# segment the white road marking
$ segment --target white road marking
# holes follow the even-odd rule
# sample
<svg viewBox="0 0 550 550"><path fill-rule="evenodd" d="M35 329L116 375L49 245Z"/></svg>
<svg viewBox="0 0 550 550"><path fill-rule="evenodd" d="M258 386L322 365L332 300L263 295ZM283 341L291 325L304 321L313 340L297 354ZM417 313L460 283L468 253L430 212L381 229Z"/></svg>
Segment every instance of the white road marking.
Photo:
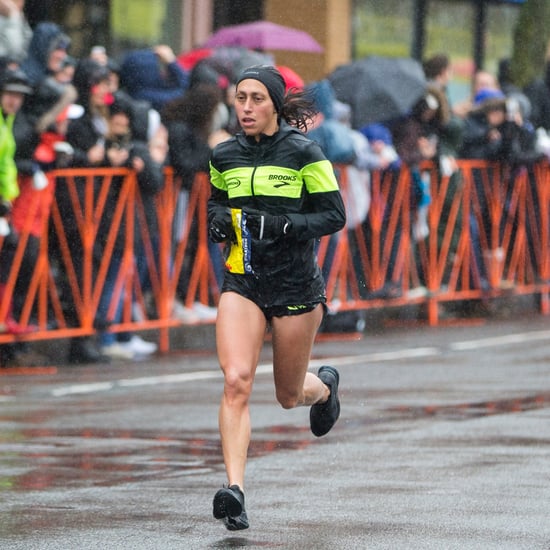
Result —
<svg viewBox="0 0 550 550"><path fill-rule="evenodd" d="M327 364L339 366L362 363L368 363L388 361L392 361L402 359L423 357L440 355L441 351L434 347L424 347L422 348L413 348L393 351L351 356L335 357L319 360L314 360L310 361L310 367L315 367Z"/></svg>
<svg viewBox="0 0 550 550"><path fill-rule="evenodd" d="M51 392L52 396L57 397L74 394L82 394L91 393L110 390L115 387L115 382L105 382L101 383L77 384L54 389Z"/></svg>
<svg viewBox="0 0 550 550"><path fill-rule="evenodd" d="M79 384L60 387L52 390L51 395L55 397L62 397L72 395L108 391L116 388L131 387L156 386L156 385L184 383L192 381L221 378L221 371L201 371L145 377L130 379L123 379L101 383ZM436 348L419 348L352 356L333 357L313 360L310 363L310 368L316 368L325 364L338 366L385 361L389 361L406 358L430 356L441 354ZM257 374L272 373L272 363L258 364Z"/></svg>
<svg viewBox="0 0 550 550"><path fill-rule="evenodd" d="M536 331L534 332L530 332L504 335L500 336L484 338L479 339L449 344L451 349L457 351L461 351L512 344L523 343L550 339L550 331Z"/></svg>
<svg viewBox="0 0 550 550"><path fill-rule="evenodd" d="M117 381L116 385L122 387L133 387L155 385L160 384L185 382L199 380L203 380L211 378L217 378L221 376L221 372L217 371L197 371L195 372L163 375L148 377L144 377L133 379L124 379Z"/></svg>
<svg viewBox="0 0 550 550"><path fill-rule="evenodd" d="M178 384L201 380L213 379L222 377L221 371L217 370L200 371L144 377L132 379L122 379L109 382L69 385L53 389L50 394L55 397L59 397L108 391L118 388L153 386L165 384ZM340 366L371 363L442 355L442 350L435 347L420 347L392 351L350 356L330 357L310 361L310 368L315 369L325 364ZM449 344L449 348L453 351L466 351L475 349L530 342L550 339L550 331L536 331L531 332L512 334L453 343ZM273 372L271 363L258 365L257 374L264 374Z"/></svg>

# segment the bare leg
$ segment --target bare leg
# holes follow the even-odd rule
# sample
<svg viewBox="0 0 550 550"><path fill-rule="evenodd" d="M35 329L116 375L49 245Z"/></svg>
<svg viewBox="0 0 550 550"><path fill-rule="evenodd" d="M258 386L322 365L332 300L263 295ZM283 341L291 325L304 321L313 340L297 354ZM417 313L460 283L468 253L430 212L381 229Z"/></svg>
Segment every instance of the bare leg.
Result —
<svg viewBox="0 0 550 550"><path fill-rule="evenodd" d="M233 292L222 293L218 307L218 316L216 326L216 338L219 362L224 375L224 389L219 411L219 425L223 454L229 485L237 485L244 491L244 476L251 429L250 426L249 401L257 365L264 340L267 322L261 310L251 301Z"/></svg>
<svg viewBox="0 0 550 550"><path fill-rule="evenodd" d="M330 393L329 388L315 375L307 370L315 337L323 316L322 306L320 305L311 312L294 316L279 317L272 320L273 338L274 374L277 399L284 408L292 408L298 406L307 406L326 401Z"/></svg>

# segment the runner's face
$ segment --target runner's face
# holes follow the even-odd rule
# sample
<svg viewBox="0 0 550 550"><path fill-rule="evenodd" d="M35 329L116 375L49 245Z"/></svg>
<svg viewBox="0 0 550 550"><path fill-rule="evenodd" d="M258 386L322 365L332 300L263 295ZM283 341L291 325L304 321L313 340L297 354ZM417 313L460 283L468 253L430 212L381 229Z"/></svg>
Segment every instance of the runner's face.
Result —
<svg viewBox="0 0 550 550"><path fill-rule="evenodd" d="M259 140L260 134L273 135L278 129L278 117L273 103L265 85L257 80L253 79L242 80L238 85L235 100L235 108L237 117L240 125L246 135L255 137Z"/></svg>

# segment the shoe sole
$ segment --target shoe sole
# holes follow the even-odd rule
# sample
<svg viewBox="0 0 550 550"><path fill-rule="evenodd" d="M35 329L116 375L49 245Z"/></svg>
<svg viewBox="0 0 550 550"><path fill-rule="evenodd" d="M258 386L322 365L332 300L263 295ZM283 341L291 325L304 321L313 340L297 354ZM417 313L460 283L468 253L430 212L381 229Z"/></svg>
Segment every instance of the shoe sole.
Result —
<svg viewBox="0 0 550 550"><path fill-rule="evenodd" d="M249 524L247 516L245 510L237 517L230 517L228 516L223 519L226 528L231 531L243 530L249 528Z"/></svg>
<svg viewBox="0 0 550 550"><path fill-rule="evenodd" d="M241 515L243 511L243 507L241 503L230 489L224 488L218 491L215 496L213 502L213 514L214 518L219 519L229 518L230 517L234 519Z"/></svg>

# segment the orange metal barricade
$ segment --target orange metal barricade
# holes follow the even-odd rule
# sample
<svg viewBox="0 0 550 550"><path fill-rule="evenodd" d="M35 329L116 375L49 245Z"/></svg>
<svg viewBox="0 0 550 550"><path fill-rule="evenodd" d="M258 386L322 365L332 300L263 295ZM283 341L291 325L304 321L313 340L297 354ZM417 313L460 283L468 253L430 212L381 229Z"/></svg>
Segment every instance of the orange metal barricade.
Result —
<svg viewBox="0 0 550 550"><path fill-rule="evenodd" d="M338 250L327 281L329 303L336 303L339 309L366 309L418 303L426 303L429 324L438 324L438 303L461 300L489 299L504 295L536 294L541 296L541 313L549 313L548 285L549 277L549 166L547 162L512 171L509 167L487 162L461 160L458 174L439 178L436 167L427 162L421 169L430 174L432 200L428 218L429 235L423 240L415 243L411 229L415 214L411 206L411 179L406 167L392 180L391 174L373 173L371 181L371 204L367 219L361 226L343 231L338 240ZM342 193L348 193L345 167L339 167ZM355 262L355 271L364 274L366 289L358 288L353 266ZM389 282L394 283L392 295L380 295L378 291ZM353 253L349 245L351 235L355 244Z"/></svg>
<svg viewBox="0 0 550 550"><path fill-rule="evenodd" d="M343 311L426 303L429 324L438 324L438 304L457 300L490 299L506 294L534 294L540 297L540 311L550 313L550 168L547 162L516 170L483 161L462 161L458 175L439 177L435 167L428 163L421 169L430 175L432 200L428 217L429 236L417 243L412 231L415 213L411 206L411 175L405 167L397 173L373 172L370 177L370 207L365 221L321 240L318 255L326 277L328 305ZM177 296L189 308L196 302L216 305L219 291L207 236L206 205L209 194L208 174L198 174L189 193L183 218L177 207L182 188L170 168L165 169L165 186L155 199L158 226L156 235L151 235L146 222L144 200L133 172L125 169L74 169L51 172L57 187L49 224L44 224L40 245L30 282L16 312L17 322L33 329L22 334L12 334L3 329L17 284L33 217L40 199L38 190L28 205L28 220L22 229L0 305L0 344L14 341L65 338L96 333L96 313L111 260L115 255L120 262L108 317L113 319L118 299L123 297L122 320L109 326L109 331L158 330L161 352L170 349L170 329L182 323L172 316L172 305ZM346 166L335 166L344 196L351 192ZM147 290L139 269L144 264L149 286ZM141 258L137 257L136 238L143 244ZM179 280L186 277L185 294L181 295ZM144 314L138 320L133 313L135 304ZM4 256L3 249L5 238L0 236L0 262ZM193 223L196 228L194 243L189 240ZM116 203L111 202L113 186L117 186ZM191 266L182 276L183 264Z"/></svg>
<svg viewBox="0 0 550 550"><path fill-rule="evenodd" d="M33 330L24 334L12 334L2 330L14 293L28 236L28 229L36 207L33 201L28 210L28 221L20 235L4 295L0 303L0 343L12 342L17 339L30 340L63 338L93 334L97 330L95 319L108 268L114 255L119 255L120 263L108 316L112 319L119 297L124 296L122 321L107 327L112 331L159 329L160 350L169 350L169 329L182 324L171 315L183 258L187 252L187 238L191 221L195 219L199 228L197 244L185 302L191 304L198 300L207 305L209 296L218 296L209 260L206 226L206 203L209 191L207 174L199 174L190 193L182 241L175 243L173 232L177 198L181 187L169 167L165 172L165 187L155 198L158 226L158 239L153 239L145 220L143 197L139 191L134 172L124 169L80 169L60 170L53 173L56 183L56 199L52 206L50 224L43 229L39 256L32 275L32 281L17 316L20 326L32 326ZM138 272L135 245L136 234L141 239L154 308L146 307L142 285ZM116 204L110 211L105 211L109 194L115 184L117 188ZM138 320L132 317L132 303L139 305L145 317ZM109 228L98 237L100 225L108 218ZM0 262L5 238L0 237ZM40 191L34 196L38 203ZM115 246L117 239L124 245ZM52 236L57 246L52 248Z"/></svg>

